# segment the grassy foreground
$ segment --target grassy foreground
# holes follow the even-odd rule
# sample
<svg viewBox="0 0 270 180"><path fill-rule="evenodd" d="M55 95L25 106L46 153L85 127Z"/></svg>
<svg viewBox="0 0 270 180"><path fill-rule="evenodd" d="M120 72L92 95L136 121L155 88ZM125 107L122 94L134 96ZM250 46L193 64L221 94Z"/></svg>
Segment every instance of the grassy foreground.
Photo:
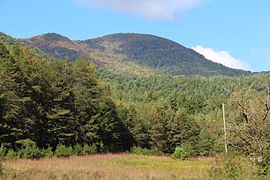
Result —
<svg viewBox="0 0 270 180"><path fill-rule="evenodd" d="M3 163L4 167L4 176L0 177L0 179L67 179L126 179L124 180L131 179L198 179L202 177L214 162L214 159L210 158L198 158L186 161L174 160L170 157L148 156L125 154L109 154L105 155L97 155L80 157L58 158L35 160L27 160L23 159L6 161Z"/></svg>

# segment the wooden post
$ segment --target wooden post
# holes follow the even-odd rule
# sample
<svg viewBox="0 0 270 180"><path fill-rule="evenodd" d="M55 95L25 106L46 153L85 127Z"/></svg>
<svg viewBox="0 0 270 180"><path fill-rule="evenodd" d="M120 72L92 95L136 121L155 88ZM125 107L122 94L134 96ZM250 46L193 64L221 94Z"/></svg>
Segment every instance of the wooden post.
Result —
<svg viewBox="0 0 270 180"><path fill-rule="evenodd" d="M228 152L227 145L227 133L226 126L225 111L225 106L223 102L222 106L223 116L224 130L224 139L225 151L226 157Z"/></svg>

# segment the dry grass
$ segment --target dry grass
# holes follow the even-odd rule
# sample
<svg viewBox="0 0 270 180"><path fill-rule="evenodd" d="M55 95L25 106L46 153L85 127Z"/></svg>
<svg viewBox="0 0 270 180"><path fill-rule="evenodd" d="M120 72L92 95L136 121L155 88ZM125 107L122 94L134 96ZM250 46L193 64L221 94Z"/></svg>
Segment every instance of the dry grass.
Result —
<svg viewBox="0 0 270 180"><path fill-rule="evenodd" d="M1 179L40 179L38 180L48 179L103 179L107 180L120 179L126 180L131 179L137 179L141 180L148 179L198 179L202 177L214 162L213 158L194 159L186 161L182 161L174 160L169 157L161 157L145 156L125 154L109 154L105 155L97 155L81 157L62 158L58 158L35 160L27 160L23 159L15 160L11 160L4 162L4 175Z"/></svg>

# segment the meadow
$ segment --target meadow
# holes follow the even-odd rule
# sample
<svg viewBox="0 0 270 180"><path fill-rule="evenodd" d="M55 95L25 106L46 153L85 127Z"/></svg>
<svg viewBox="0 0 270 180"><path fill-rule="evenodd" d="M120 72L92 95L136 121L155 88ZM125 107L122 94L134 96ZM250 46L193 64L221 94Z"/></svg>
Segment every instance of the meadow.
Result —
<svg viewBox="0 0 270 180"><path fill-rule="evenodd" d="M133 179L199 179L203 178L214 163L214 158L196 158L183 161L179 160L175 160L167 156L148 156L129 154L106 154L102 155L80 156L73 156L69 158L46 158L38 160L21 159L13 160L8 160L3 162L4 174L0 179L37 179L41 180L46 179L104 179L126 179L124 180Z"/></svg>

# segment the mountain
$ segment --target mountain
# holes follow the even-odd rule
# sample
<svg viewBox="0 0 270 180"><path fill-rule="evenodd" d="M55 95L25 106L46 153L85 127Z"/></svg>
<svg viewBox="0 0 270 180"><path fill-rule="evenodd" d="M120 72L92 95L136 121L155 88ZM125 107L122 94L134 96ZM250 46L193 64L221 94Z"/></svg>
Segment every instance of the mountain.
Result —
<svg viewBox="0 0 270 180"><path fill-rule="evenodd" d="M231 76L244 74L249 72L247 72L226 67L222 65L208 60L202 55L173 41L163 38L151 35L137 34L127 34L121 33L117 34L109 35L99 38L87 40L82 42L88 45L89 48L100 51L105 52L111 52L114 54L121 54L127 57L124 61L130 61L142 65L153 68L172 75L201 75L205 76L214 75L227 75Z"/></svg>
<svg viewBox="0 0 270 180"><path fill-rule="evenodd" d="M4 42L6 45L15 45L17 41L15 40L17 39L12 38L12 37L5 34L1 32L0 33L0 41Z"/></svg>
<svg viewBox="0 0 270 180"><path fill-rule="evenodd" d="M229 68L217 63L208 60L202 55L173 41L152 35L145 34L125 33L121 33L103 36L98 38L81 41L73 41L61 35L54 33L45 34L26 39L17 39L21 44L39 49L50 56L63 59L64 58L75 60L80 57L86 58L94 62L97 66L102 67L111 68L123 72L134 74L153 75L151 74L183 75L213 76L217 75L236 76L252 73L247 71Z"/></svg>
<svg viewBox="0 0 270 180"><path fill-rule="evenodd" d="M86 47L81 47L81 43L73 41L72 41L66 37L63 36L55 33L47 33L49 34L40 35L27 39L20 39L20 42L25 45L29 45L33 47L37 48L41 50L45 53L53 57L59 58L62 59L67 58L73 60L74 60L80 57L80 55L86 56L85 55L84 50L88 51L89 50L84 48Z"/></svg>

